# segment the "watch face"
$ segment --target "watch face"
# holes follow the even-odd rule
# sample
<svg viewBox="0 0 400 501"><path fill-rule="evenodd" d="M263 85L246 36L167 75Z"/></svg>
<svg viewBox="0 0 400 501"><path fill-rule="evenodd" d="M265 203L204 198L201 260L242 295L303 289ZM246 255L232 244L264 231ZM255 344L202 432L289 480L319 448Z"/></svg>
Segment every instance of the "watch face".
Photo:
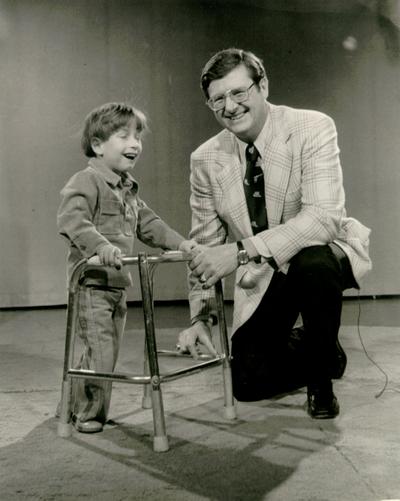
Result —
<svg viewBox="0 0 400 501"><path fill-rule="evenodd" d="M240 250L238 253L238 261L240 265L247 264L249 261L249 257L246 250Z"/></svg>

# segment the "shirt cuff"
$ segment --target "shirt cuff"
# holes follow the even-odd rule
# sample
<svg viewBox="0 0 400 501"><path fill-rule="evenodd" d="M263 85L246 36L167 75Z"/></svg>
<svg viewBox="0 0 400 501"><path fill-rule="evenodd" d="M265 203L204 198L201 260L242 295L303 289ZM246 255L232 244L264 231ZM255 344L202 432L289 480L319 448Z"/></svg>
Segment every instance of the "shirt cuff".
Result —
<svg viewBox="0 0 400 501"><path fill-rule="evenodd" d="M249 256L251 260L259 256L263 257L267 259L273 257L269 249L262 239L256 236L252 236L241 241Z"/></svg>
<svg viewBox="0 0 400 501"><path fill-rule="evenodd" d="M262 239L257 236L253 236L255 237L250 237L242 241L243 245L247 252L249 256L249 258L257 263L263 263L267 262L276 272L279 269L268 247Z"/></svg>

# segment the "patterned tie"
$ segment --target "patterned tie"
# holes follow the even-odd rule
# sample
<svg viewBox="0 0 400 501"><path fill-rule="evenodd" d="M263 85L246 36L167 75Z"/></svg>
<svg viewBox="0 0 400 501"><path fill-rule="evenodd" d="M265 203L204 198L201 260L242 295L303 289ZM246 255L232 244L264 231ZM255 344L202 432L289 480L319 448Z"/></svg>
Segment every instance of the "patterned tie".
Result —
<svg viewBox="0 0 400 501"><path fill-rule="evenodd" d="M261 159L257 148L252 144L248 144L246 151L246 172L244 180L244 188L253 234L256 234L261 231L268 229L268 225L266 209L264 182L264 177L261 165Z"/></svg>

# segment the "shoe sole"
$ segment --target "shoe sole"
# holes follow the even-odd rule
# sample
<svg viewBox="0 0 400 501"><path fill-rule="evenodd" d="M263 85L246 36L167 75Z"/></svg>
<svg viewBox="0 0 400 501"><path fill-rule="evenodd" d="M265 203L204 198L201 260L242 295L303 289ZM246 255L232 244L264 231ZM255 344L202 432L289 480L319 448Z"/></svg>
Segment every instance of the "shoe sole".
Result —
<svg viewBox="0 0 400 501"><path fill-rule="evenodd" d="M321 412L317 414L313 414L309 409L307 402L305 403L307 414L313 419L333 419L339 415L340 413L340 408L338 408L336 413L328 412Z"/></svg>
<svg viewBox="0 0 400 501"><path fill-rule="evenodd" d="M330 414L328 413L324 414L312 415L309 411L308 414L312 419L333 419L339 415L339 411L337 414Z"/></svg>
<svg viewBox="0 0 400 501"><path fill-rule="evenodd" d="M74 428L80 433L86 433L90 434L97 433L103 431L103 427L100 422L98 427L90 428L88 428L83 426L84 423L80 423L75 417L72 420Z"/></svg>
<svg viewBox="0 0 400 501"><path fill-rule="evenodd" d="M104 430L102 429L104 428L94 429L82 428L79 426L75 425L75 428L78 432L83 433L89 434L98 433Z"/></svg>

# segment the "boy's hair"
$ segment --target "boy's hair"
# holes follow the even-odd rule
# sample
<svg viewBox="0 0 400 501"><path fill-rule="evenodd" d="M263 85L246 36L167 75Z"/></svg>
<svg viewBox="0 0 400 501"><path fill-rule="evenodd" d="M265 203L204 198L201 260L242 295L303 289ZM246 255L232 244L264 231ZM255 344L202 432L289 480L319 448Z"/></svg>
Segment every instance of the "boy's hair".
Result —
<svg viewBox="0 0 400 501"><path fill-rule="evenodd" d="M95 137L105 142L115 131L127 126L132 120L136 121L137 130L142 131L147 130L147 120L145 114L131 105L124 103L106 103L90 112L85 119L84 124L81 142L82 148L87 157L95 157L96 155L91 146L92 141Z"/></svg>
<svg viewBox="0 0 400 501"><path fill-rule="evenodd" d="M243 64L248 70L253 81L257 84L264 78L266 78L266 72L262 60L250 51L245 51L241 49L233 48L229 48L217 52L205 65L202 71L201 78L201 87L206 98L209 98L208 88L212 81L222 78L239 65Z"/></svg>

